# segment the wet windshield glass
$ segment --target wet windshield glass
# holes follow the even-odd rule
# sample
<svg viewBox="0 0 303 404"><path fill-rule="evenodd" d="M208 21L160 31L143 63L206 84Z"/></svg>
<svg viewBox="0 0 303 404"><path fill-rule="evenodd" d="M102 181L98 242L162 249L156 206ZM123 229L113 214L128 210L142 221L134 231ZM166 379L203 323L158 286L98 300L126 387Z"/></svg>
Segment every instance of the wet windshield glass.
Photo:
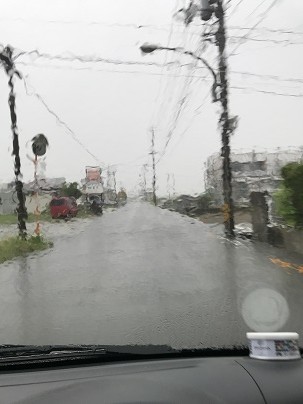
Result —
<svg viewBox="0 0 303 404"><path fill-rule="evenodd" d="M0 109L1 113L0 184L0 311L1 342L9 344L64 344L167 345L178 348L230 347L247 344L246 331L291 331L303 335L301 308L303 304L303 152L302 129L303 63L302 0L285 1L215 0L115 0L59 1L13 0L0 5Z"/></svg>

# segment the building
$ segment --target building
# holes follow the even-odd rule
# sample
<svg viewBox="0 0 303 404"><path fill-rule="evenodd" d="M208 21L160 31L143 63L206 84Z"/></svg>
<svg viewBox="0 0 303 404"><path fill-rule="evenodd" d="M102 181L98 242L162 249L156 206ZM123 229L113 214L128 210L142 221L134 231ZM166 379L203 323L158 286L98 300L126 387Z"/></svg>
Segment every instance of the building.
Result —
<svg viewBox="0 0 303 404"><path fill-rule="evenodd" d="M232 183L233 191L233 198L236 206L249 206L250 192L257 191L261 192L266 191L270 194L277 190L282 181L281 174L281 168L288 163L293 162L303 162L303 148L291 148L287 149L278 149L274 151L262 151L258 152L254 150L246 152L240 151L234 151L231 155ZM216 153L208 158L206 163L205 184L207 190L211 193L215 206L221 206L223 202L222 175L222 158L220 154Z"/></svg>
<svg viewBox="0 0 303 404"><path fill-rule="evenodd" d="M65 178L38 178L38 182L39 196L38 200L40 212L47 208L50 201L53 193L57 191L62 187L65 182ZM11 214L15 213L18 203L14 182L6 184L2 184L0 187L0 214ZM28 213L32 213L36 210L37 204L37 198L35 197L36 187L36 181L32 181L23 185L24 192L26 196L26 203L25 203Z"/></svg>

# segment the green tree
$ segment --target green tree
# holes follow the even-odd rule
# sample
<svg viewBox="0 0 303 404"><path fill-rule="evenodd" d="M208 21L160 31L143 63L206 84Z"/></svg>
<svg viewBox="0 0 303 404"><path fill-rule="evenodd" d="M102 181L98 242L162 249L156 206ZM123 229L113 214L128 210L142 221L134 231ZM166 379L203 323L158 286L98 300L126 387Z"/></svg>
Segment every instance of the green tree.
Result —
<svg viewBox="0 0 303 404"><path fill-rule="evenodd" d="M282 187L276 195L276 201L277 205L278 213L288 221L293 223L296 227L303 227L303 163L289 163L282 168L281 173L283 180Z"/></svg>
<svg viewBox="0 0 303 404"><path fill-rule="evenodd" d="M288 225L294 226L295 224L295 210L291 202L291 191L283 185L280 188L273 196L275 204L275 207L279 216L280 216L285 220Z"/></svg>
<svg viewBox="0 0 303 404"><path fill-rule="evenodd" d="M73 197L77 199L82 195L81 191L78 188L78 183L76 182L72 182L70 183L65 183L62 187L60 191L60 195L62 196Z"/></svg>

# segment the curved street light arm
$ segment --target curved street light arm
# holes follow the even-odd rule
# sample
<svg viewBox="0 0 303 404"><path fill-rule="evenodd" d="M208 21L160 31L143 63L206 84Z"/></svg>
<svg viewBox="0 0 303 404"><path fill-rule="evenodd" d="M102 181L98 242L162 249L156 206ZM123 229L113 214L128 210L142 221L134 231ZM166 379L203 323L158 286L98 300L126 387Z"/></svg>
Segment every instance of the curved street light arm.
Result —
<svg viewBox="0 0 303 404"><path fill-rule="evenodd" d="M212 88L212 92L213 102L217 102L219 100L216 93L216 90L219 85L217 81L217 76L215 71L214 70L206 60L202 57L198 56L194 53L190 51L184 50L183 48L173 47L162 47L160 46L155 49L174 51L183 54L188 55L202 62L212 75L214 80L214 82Z"/></svg>

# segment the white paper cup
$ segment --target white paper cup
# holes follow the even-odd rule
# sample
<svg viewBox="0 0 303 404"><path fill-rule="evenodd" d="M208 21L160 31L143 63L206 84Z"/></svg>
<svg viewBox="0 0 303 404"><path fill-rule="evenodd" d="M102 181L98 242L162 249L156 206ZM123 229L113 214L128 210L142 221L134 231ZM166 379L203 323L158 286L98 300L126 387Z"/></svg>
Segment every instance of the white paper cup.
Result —
<svg viewBox="0 0 303 404"><path fill-rule="evenodd" d="M298 343L299 336L297 333L289 332L248 332L246 335L249 341L250 356L251 358L267 360L288 360L301 359Z"/></svg>

